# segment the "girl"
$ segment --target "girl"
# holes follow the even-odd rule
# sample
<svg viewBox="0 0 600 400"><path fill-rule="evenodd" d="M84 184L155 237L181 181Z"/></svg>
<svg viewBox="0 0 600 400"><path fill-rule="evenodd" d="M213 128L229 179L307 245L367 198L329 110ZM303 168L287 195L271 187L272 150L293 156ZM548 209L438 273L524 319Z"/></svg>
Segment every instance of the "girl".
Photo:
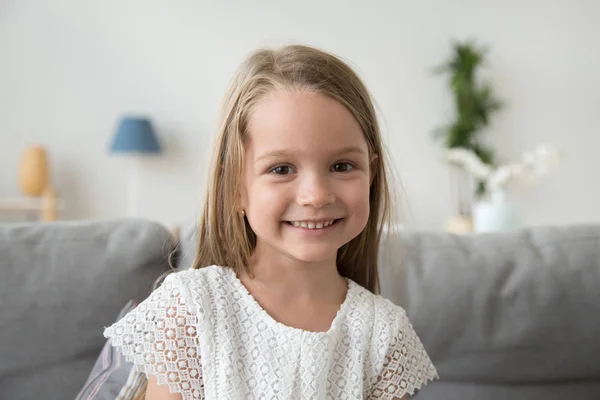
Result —
<svg viewBox="0 0 600 400"><path fill-rule="evenodd" d="M331 54L303 46L289 46L276 51L263 50L253 53L241 66L226 97L213 163L207 199L199 229L198 253L193 269L169 274L162 285L128 315L104 331L106 336L149 377L145 399L402 399L436 376L436 371L402 309L378 296L377 251L384 223L389 219L390 201L383 150L375 112L367 89L350 67Z"/></svg>

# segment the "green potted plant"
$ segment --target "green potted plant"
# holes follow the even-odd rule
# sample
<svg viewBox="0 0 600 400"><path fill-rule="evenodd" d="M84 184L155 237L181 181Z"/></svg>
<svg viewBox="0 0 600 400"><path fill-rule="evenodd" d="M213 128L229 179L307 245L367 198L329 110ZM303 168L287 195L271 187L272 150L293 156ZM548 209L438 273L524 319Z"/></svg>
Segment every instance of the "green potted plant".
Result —
<svg viewBox="0 0 600 400"><path fill-rule="evenodd" d="M478 78L478 71L485 64L487 49L480 47L472 41L453 42L451 55L446 62L434 69L435 73L447 75L455 110L451 121L447 124L438 128L434 132L434 139L447 149L464 149L473 152L484 164L493 166L495 162L494 152L484 144L482 134L489 125L493 114L502 109L502 102L496 98L489 83L485 82ZM472 178L460 164L453 164L451 168L451 188L456 216L455 214L448 223L448 229L457 232L471 231L471 217L473 197L482 197L486 192L486 184L484 180L477 180L473 191Z"/></svg>
<svg viewBox="0 0 600 400"><path fill-rule="evenodd" d="M449 85L452 93L455 109L455 113L452 120L447 125L440 127L434 131L434 137L448 149L462 148L473 151L485 165L494 165L494 152L482 142L482 132L490 124L491 116L502 108L502 102L495 97L490 84L477 79L477 72L485 62L487 49L478 47L472 40L466 42L454 42L452 55L445 63L435 69L436 74L447 74L449 78ZM480 196L486 192L484 181L478 181L477 185L476 194Z"/></svg>

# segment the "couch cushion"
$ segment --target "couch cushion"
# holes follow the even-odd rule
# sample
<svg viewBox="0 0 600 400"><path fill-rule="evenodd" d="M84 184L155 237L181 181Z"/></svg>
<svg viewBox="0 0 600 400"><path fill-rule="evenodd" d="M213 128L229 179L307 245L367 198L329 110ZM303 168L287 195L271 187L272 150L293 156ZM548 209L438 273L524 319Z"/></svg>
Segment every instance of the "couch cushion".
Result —
<svg viewBox="0 0 600 400"><path fill-rule="evenodd" d="M594 392L583 398L600 398L600 364L597 357L600 352L600 232L600 226L573 226L569 227L541 227L504 233L462 236L447 234L404 232L389 238L382 246L380 271L383 295L404 307L437 368L441 382L463 388L476 388L490 399L510 398L500 393L510 393L505 387L495 398L492 388L504 385L520 387L532 393L539 389L539 396L529 395L530 399L547 398L549 387L564 384L567 388L581 384ZM422 391L423 398L442 399L458 397L436 396L432 392L442 384L435 383Z"/></svg>
<svg viewBox="0 0 600 400"><path fill-rule="evenodd" d="M0 361L0 393L10 399L73 399L84 383L104 342L103 327L110 325L124 304L130 299L141 301L149 294L156 279L169 268L168 258L173 249L173 237L164 227L152 222L133 219L125 220L12 225L0 227Z"/></svg>

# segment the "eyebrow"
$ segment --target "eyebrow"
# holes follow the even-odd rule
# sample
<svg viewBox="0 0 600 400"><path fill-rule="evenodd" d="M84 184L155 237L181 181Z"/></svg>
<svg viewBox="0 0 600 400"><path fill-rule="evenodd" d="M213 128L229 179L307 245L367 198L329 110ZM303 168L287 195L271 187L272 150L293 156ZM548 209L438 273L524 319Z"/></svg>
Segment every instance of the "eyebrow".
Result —
<svg viewBox="0 0 600 400"><path fill-rule="evenodd" d="M284 150L275 150L266 153L258 158L257 157L256 162L266 159L275 157L279 157L288 156L295 152L288 152ZM364 150L357 146L350 146L341 149L335 152L336 156L344 155L352 153L355 153L363 155L366 154Z"/></svg>

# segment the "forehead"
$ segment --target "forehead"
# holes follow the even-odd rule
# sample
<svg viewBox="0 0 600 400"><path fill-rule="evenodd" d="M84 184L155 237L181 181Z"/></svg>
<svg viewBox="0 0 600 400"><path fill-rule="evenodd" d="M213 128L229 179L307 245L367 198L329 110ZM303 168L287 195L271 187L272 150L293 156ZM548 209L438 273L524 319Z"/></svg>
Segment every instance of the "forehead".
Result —
<svg viewBox="0 0 600 400"><path fill-rule="evenodd" d="M247 141L249 151L255 157L259 157L262 153L275 150L291 150L302 153L315 154L327 153L351 146L362 148L367 155L368 151L367 144L360 126L350 111L337 101L329 97L318 93L298 91L275 91L265 96L260 102L250 117Z"/></svg>

